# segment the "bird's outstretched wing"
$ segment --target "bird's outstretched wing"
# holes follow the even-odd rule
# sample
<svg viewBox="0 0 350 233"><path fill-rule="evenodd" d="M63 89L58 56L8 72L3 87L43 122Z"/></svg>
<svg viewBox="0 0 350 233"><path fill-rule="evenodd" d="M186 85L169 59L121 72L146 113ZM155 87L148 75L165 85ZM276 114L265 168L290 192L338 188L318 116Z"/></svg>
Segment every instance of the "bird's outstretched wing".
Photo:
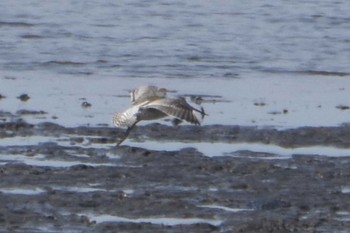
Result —
<svg viewBox="0 0 350 233"><path fill-rule="evenodd" d="M123 112L117 113L116 113L113 118L113 125L119 128L127 128L132 126L136 124L139 120L137 116L137 114L139 110L137 107L132 107Z"/></svg>
<svg viewBox="0 0 350 233"><path fill-rule="evenodd" d="M195 114L195 112L202 114L202 118L205 114L206 115L203 110L199 110L193 107L187 103L185 99L180 97L181 98L173 99L157 99L142 107L143 108L151 109L155 109L162 112L167 115L172 116L179 119L184 120L193 124L200 125L200 122Z"/></svg>

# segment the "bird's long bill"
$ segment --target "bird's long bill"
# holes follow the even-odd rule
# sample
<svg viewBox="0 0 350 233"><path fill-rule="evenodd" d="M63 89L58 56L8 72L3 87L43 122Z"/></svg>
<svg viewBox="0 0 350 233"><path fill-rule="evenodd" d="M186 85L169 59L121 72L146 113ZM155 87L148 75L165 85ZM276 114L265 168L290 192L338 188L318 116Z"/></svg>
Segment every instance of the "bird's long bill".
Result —
<svg viewBox="0 0 350 233"><path fill-rule="evenodd" d="M129 127L128 127L123 136L119 141L118 143L117 141L117 146L118 146L123 142L124 142L129 135L131 131L137 123L136 121L134 124Z"/></svg>

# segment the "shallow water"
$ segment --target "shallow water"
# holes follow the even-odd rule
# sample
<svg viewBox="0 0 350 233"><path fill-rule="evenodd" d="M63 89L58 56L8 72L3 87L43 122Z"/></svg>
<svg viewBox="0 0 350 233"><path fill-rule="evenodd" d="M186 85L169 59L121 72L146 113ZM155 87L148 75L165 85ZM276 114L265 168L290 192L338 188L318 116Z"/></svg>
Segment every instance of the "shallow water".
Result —
<svg viewBox="0 0 350 233"><path fill-rule="evenodd" d="M116 164L112 163L93 163L76 160L68 161L56 159L47 159L45 155L41 156L40 155L31 157L19 154L17 155L11 155L1 154L1 158L0 161L6 161L7 164L15 162L16 163L22 163L33 166L45 167L64 168L73 166L78 165L93 166L91 167L102 166L117 166Z"/></svg>
<svg viewBox="0 0 350 233"><path fill-rule="evenodd" d="M221 210L229 212L238 213L236 212L247 211L251 211L254 209L248 209L236 208L232 208L224 206L216 205L200 205L199 207L205 208L209 208Z"/></svg>
<svg viewBox="0 0 350 233"><path fill-rule="evenodd" d="M0 69L23 71L21 76L25 78L25 70L46 70L52 75L62 73L73 77L77 75L99 77L112 76L117 79L135 77L149 78L158 77L165 78L178 77L205 78L253 76L261 76L267 72L285 72L325 74L330 71L340 75L349 72L348 24L350 4L347 0L333 1L304 1L299 3L275 1L253 1L245 2L223 1L219 4L209 1L130 1L120 2L78 1L68 0L57 2L45 2L33 0L24 2L18 1L1 1L0 28L2 46L0 50Z"/></svg>
<svg viewBox="0 0 350 233"><path fill-rule="evenodd" d="M322 78L316 77L285 75L283 78L276 74L272 74L269 78L256 78L228 79L224 78L212 79L201 78L184 80L180 78L163 79L159 78L152 79L152 83L178 92L169 94L173 96L182 95L205 95L203 106L208 115L203 121L204 125L216 124L231 125L251 125L263 127L268 126L280 128L291 128L303 126L335 126L349 122L349 109L342 110L339 106L348 106L350 79L342 77ZM106 77L102 79L82 77L71 78L61 74L54 77L46 77L45 73L33 72L27 72L26 78L19 78L21 72L14 72L15 79L9 79L4 76L0 76L0 80L2 84L0 92L7 97L0 100L2 110L11 112L31 123L50 121L65 126L86 126L107 125L112 126L112 117L116 112L125 110L130 104L127 90L148 83L147 79L138 78L130 79L121 79L117 81L112 77ZM31 98L27 102L20 101L17 97L23 93L28 93ZM37 111L33 113L20 113L22 109ZM92 104L87 108L81 105L86 101ZM5 121L14 120L9 116ZM150 122L141 122L142 125Z"/></svg>
<svg viewBox="0 0 350 233"><path fill-rule="evenodd" d="M0 188L0 193L8 194L23 195L38 195L45 192L46 191L40 188Z"/></svg>
<svg viewBox="0 0 350 233"><path fill-rule="evenodd" d="M346 13L350 11L350 4L347 0L336 1L305 1L298 3L274 1L253 1L245 2L223 1L219 4L209 1L157 1L152 3L145 1L108 2L90 1L78 2L71 0L60 1L60 3L31 0L24 3L20 1L0 1L0 84L0 94L7 97L0 100L1 109L13 112L24 109L48 112L34 116L24 115L24 119L34 122L51 120L66 126L111 124L111 115L129 106L129 101L125 97L129 89L146 84L154 84L178 91L180 95L206 95L219 96L223 98L209 98L210 103L203 105L209 114L203 124L230 124L286 127L336 125L349 121L347 112L335 107L348 104L350 81L346 78L349 74L348 18ZM24 93L31 97L26 103L15 98ZM81 107L84 101L93 104L89 109Z"/></svg>
<svg viewBox="0 0 350 233"><path fill-rule="evenodd" d="M214 226L218 226L223 222L219 220L210 219L194 218L135 218L137 219L108 215L101 215L87 214L88 217L90 221L95 221L96 223L109 222L114 222L135 223L140 223L159 224L167 226L184 225L197 224L204 223L209 224Z"/></svg>
<svg viewBox="0 0 350 233"><path fill-rule="evenodd" d="M234 143L217 142L213 143L209 142L192 142L172 141L153 141L149 139L142 142L137 142L129 139L125 143L129 146L136 148L143 148L147 150L164 151L177 151L186 148L193 148L208 157L227 156L267 160L280 160L291 159L293 155L315 155L329 157L350 157L350 151L346 148L340 148L332 146L325 146L321 145L294 147L284 147L272 144L240 142ZM73 146L68 139L64 140L60 137L30 136L32 137L21 137L5 138L0 141L0 146L4 148L9 145L13 147L23 147L43 144L49 142L65 147L64 151L70 155L67 157L53 157L49 154L38 154L31 156L20 154L9 154L0 150L0 164L22 163L33 166L59 168L68 168L73 166L82 165L94 167L127 167L134 168L138 166L130 164L124 164L119 161L120 157L117 152L115 155L105 150L114 147L116 143L108 144L109 143L102 144L92 143L86 144L82 143L81 148L102 150L101 153L106 159L105 161L91 162L91 156L78 151L78 153L70 146Z"/></svg>

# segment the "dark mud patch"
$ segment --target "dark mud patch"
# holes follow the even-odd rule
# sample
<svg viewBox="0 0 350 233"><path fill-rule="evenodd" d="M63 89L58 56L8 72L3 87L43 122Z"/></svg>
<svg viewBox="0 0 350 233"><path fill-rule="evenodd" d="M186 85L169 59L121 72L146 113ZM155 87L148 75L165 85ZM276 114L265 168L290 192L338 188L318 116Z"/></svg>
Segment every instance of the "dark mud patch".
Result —
<svg viewBox="0 0 350 233"><path fill-rule="evenodd" d="M128 146L127 140L120 148L111 144L122 134L122 130L106 127L83 127L69 128L48 122L34 125L22 121L8 122L0 123L0 140L14 140L12 144L0 145L0 232L266 232L346 232L350 227L350 157L329 157L314 155L294 155L287 159L263 159L271 156L265 153L246 151L242 151L239 157L231 156L208 157L192 148L185 148L174 151L160 151ZM280 131L273 129L260 129L253 127L229 126L216 125L199 127L184 126L173 127L156 124L138 127L129 136L135 140L147 137L160 143L173 140L178 141L182 140L216 142L252 142L267 143L293 147L312 145L327 145L349 148L350 131L348 126L320 128L303 128ZM15 141L18 136L29 139L34 136L48 139L46 142L21 144ZM60 144L60 140L68 140L68 143Z"/></svg>

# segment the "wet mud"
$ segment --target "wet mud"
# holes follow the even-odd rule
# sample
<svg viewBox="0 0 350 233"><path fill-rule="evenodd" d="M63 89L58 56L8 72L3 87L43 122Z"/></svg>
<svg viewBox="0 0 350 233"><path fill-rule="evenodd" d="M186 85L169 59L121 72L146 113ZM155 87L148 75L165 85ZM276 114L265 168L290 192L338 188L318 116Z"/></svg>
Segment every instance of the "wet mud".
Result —
<svg viewBox="0 0 350 233"><path fill-rule="evenodd" d="M218 142L233 143L240 142L273 144L289 148L319 145L350 149L350 126L344 125L337 127L308 127L286 130L250 127L217 125L172 127L161 124L152 124L137 127L130 135L131 140L144 142L153 141L165 144L169 141L186 141L188 147L175 150L152 150L128 145L128 140L118 147L114 144L124 131L106 126L69 128L50 122L30 124L9 113L1 112L0 117L0 141L9 141L0 145L0 232L187 232L347 232L350 228L350 156L333 157L305 154L297 154L285 159L267 157L266 153L246 150L234 152L237 156L227 155L211 157L190 147L191 142ZM30 138L40 138L40 142L31 141ZM19 137L25 141L17 143Z"/></svg>

